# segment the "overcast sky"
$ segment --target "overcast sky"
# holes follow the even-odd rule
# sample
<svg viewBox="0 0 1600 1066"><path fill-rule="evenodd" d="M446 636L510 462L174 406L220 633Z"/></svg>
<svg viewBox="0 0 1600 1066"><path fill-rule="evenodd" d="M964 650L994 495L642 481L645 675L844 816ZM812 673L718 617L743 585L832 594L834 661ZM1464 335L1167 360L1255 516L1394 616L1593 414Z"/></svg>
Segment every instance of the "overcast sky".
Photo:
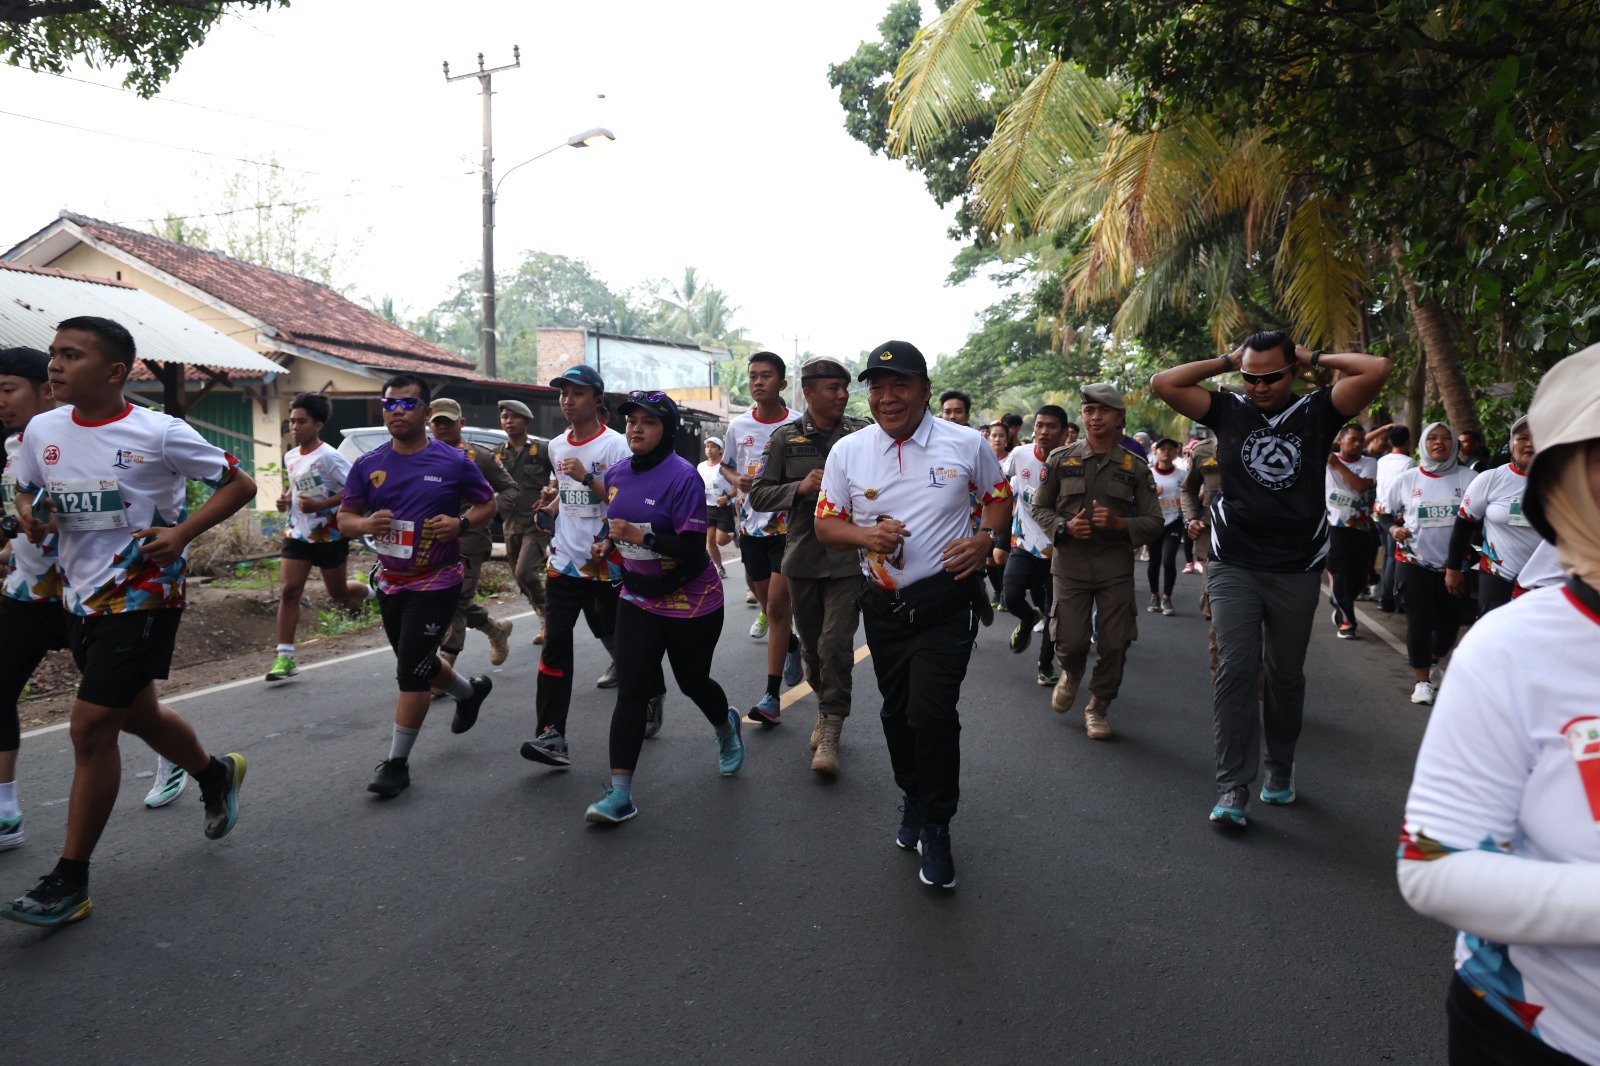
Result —
<svg viewBox="0 0 1600 1066"><path fill-rule="evenodd" d="M523 66L494 77L496 174L590 126L608 126L619 139L599 148L562 149L515 172L500 189L496 260L503 273L529 248L585 258L615 290L658 276L678 278L687 264L730 293L752 335L785 354L795 349L852 357L888 338L908 339L931 355L955 352L996 290L985 280L952 289L942 284L958 246L944 237L950 219L928 196L918 175L849 139L825 70L875 34L888 0L818 0L804 5L708 0L571 5L401 0L298 0L288 9L231 18L189 57L159 99L148 101L105 88L121 76L78 68L91 85L0 66L0 109L102 133L0 114L7 169L0 205L0 248L46 225L63 208L142 228L151 217L216 210L221 182L248 160L275 155L322 208L321 224L362 245L335 283L417 313L441 301L457 275L480 259L480 98L475 80L446 85L441 60L456 73L511 61L511 45L521 45ZM105 136L103 132L215 153L210 156Z"/></svg>

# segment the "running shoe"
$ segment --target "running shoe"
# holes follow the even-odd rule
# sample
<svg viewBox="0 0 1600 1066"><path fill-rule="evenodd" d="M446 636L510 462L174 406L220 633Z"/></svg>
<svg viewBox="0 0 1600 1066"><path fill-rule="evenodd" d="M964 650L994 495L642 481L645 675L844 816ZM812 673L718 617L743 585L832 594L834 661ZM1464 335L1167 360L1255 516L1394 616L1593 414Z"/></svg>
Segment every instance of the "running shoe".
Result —
<svg viewBox="0 0 1600 1066"><path fill-rule="evenodd" d="M1353 623L1346 622L1340 624L1337 630L1337 635L1339 639L1354 639L1357 634L1357 626Z"/></svg>
<svg viewBox="0 0 1600 1066"><path fill-rule="evenodd" d="M924 824L917 801L908 795L902 795L903 803L899 808L903 816L895 841L896 845L904 850L913 851L917 850L922 829Z"/></svg>
<svg viewBox="0 0 1600 1066"><path fill-rule="evenodd" d="M1244 786L1234 786L1219 796L1209 816L1211 822L1241 827L1248 825L1245 813L1249 794Z"/></svg>
<svg viewBox="0 0 1600 1066"><path fill-rule="evenodd" d="M265 682L277 682L282 681L297 674L298 670L294 659L287 655L278 654L271 667L265 676Z"/></svg>
<svg viewBox="0 0 1600 1066"><path fill-rule="evenodd" d="M1287 805L1295 802L1296 794L1293 784L1292 772L1286 772L1278 770L1269 770L1264 781L1260 794L1261 801L1271 805Z"/></svg>
<svg viewBox="0 0 1600 1066"><path fill-rule="evenodd" d="M1161 608L1159 595L1152 593L1147 608L1147 613L1159 613Z"/></svg>
<svg viewBox="0 0 1600 1066"><path fill-rule="evenodd" d="M1042 615L1034 625L1032 631L1035 633L1041 633L1045 632L1046 620Z"/></svg>
<svg viewBox="0 0 1600 1066"><path fill-rule="evenodd" d="M719 770L723 776L731 776L741 768L745 757L745 747L742 740L740 718L735 708L729 707L728 712L729 731L716 735L719 752Z"/></svg>
<svg viewBox="0 0 1600 1066"><path fill-rule="evenodd" d="M663 726L665 691L647 702L646 707L646 722L644 736L650 739L658 734Z"/></svg>
<svg viewBox="0 0 1600 1066"><path fill-rule="evenodd" d="M596 683L596 688L607 689L617 687L620 681L620 677L614 660L608 664L606 669Z"/></svg>
<svg viewBox="0 0 1600 1066"><path fill-rule="evenodd" d="M769 623L768 617L765 611L761 611L750 628L749 634L752 639L762 639L766 637L768 633Z"/></svg>
<svg viewBox="0 0 1600 1066"><path fill-rule="evenodd" d="M1160 605L1160 613L1164 616L1171 616L1175 615L1175 609L1172 603L1170 596L1162 595Z"/></svg>
<svg viewBox="0 0 1600 1066"><path fill-rule="evenodd" d="M1187 575L1195 573L1195 565L1192 561L1184 565L1181 572L1182 574Z"/></svg>
<svg viewBox="0 0 1600 1066"><path fill-rule="evenodd" d="M206 789L202 783L201 794L205 814L204 833L207 838L215 840L224 837L232 830L238 819L238 797L247 769L246 759L240 753L229 753L220 758L228 772L228 779L223 787L213 792Z"/></svg>
<svg viewBox="0 0 1600 1066"><path fill-rule="evenodd" d="M720 579L726 579L727 575L726 567L720 566L717 569L718 575Z"/></svg>
<svg viewBox="0 0 1600 1066"><path fill-rule="evenodd" d="M1149 562L1149 551L1148 546L1143 546L1140 551L1139 562Z"/></svg>
<svg viewBox="0 0 1600 1066"><path fill-rule="evenodd" d="M785 658L782 676L783 683L787 687L793 687L799 685L804 679L804 672L802 652L802 647L796 638Z"/></svg>
<svg viewBox="0 0 1600 1066"><path fill-rule="evenodd" d="M510 621L492 622L490 627L485 629L485 633L488 638L490 646L490 663L495 666L502 665L509 656L509 637L514 627L514 623Z"/></svg>
<svg viewBox="0 0 1600 1066"><path fill-rule="evenodd" d="M73 885L53 873L42 879L38 885L23 896L0 905L0 918L40 927L56 927L73 923L89 916L93 906L86 885Z"/></svg>
<svg viewBox="0 0 1600 1066"><path fill-rule="evenodd" d="M19 846L24 843L25 837L22 814L20 810L14 818L0 818L0 850L8 850Z"/></svg>
<svg viewBox="0 0 1600 1066"><path fill-rule="evenodd" d="M753 590L747 590L745 601L749 605L758 605L758 598Z"/></svg>
<svg viewBox="0 0 1600 1066"><path fill-rule="evenodd" d="M492 681L488 676L479 676L469 679L473 690L471 696L456 701L456 709L451 725L451 733L460 734L470 730L477 721L482 704L494 687Z"/></svg>
<svg viewBox="0 0 1600 1066"><path fill-rule="evenodd" d="M1030 646L1034 629L1024 623L1020 623L1012 632L1009 641L1009 648L1015 654L1022 654Z"/></svg>
<svg viewBox="0 0 1600 1066"><path fill-rule="evenodd" d="M917 847L922 859L918 878L923 884L944 889L952 889L956 883L956 874L951 848L949 825L924 824L921 831Z"/></svg>
<svg viewBox="0 0 1600 1066"><path fill-rule="evenodd" d="M391 799L396 797L410 785L409 776L408 759L404 757L387 759L376 766L376 775L366 789L384 799Z"/></svg>
<svg viewBox="0 0 1600 1066"><path fill-rule="evenodd" d="M1038 671L1036 678L1036 684L1041 687L1052 687L1060 680L1060 672L1052 669L1048 671L1042 670Z"/></svg>
<svg viewBox="0 0 1600 1066"><path fill-rule="evenodd" d="M584 819L587 824L619 824L635 816L639 812L631 800L631 794L607 784L600 800L588 806Z"/></svg>
<svg viewBox="0 0 1600 1066"><path fill-rule="evenodd" d="M781 720L781 710L779 698L768 693L763 695L756 705L751 708L749 712L750 719L767 727L775 726Z"/></svg>
<svg viewBox="0 0 1600 1066"><path fill-rule="evenodd" d="M182 768L158 756L158 766L154 781L144 800L144 805L151 809L163 807L175 801L184 791L189 777Z"/></svg>
<svg viewBox="0 0 1600 1066"><path fill-rule="evenodd" d="M567 742L560 732L548 726L533 740L524 742L520 749L521 756L528 760L558 767L570 767L570 758Z"/></svg>
<svg viewBox="0 0 1600 1066"><path fill-rule="evenodd" d="M1194 565L1196 573L1203 575L1206 573L1206 564L1202 562L1197 561Z"/></svg>
<svg viewBox="0 0 1600 1066"><path fill-rule="evenodd" d="M1410 698L1412 703L1422 705L1432 705L1435 701L1436 693L1435 686L1431 683L1426 681L1416 682Z"/></svg>
<svg viewBox="0 0 1600 1066"><path fill-rule="evenodd" d="M994 601L990 603L993 610L998 613L1008 613L1008 610L1004 603L1000 601Z"/></svg>

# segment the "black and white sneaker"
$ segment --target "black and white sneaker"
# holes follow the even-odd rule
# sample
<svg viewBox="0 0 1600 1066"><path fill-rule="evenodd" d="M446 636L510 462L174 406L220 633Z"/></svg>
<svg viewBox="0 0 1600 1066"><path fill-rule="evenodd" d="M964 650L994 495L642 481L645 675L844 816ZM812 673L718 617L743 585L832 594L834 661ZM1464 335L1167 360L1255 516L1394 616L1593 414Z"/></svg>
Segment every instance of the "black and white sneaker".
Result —
<svg viewBox="0 0 1600 1066"><path fill-rule="evenodd" d="M456 701L456 709L451 726L452 733L460 734L470 730L477 721L482 704L492 690L493 684L491 679L485 675L469 679L474 693L470 696Z"/></svg>
<svg viewBox="0 0 1600 1066"><path fill-rule="evenodd" d="M368 791L373 793L384 799L392 799L409 787L409 778L408 759L404 757L388 759L377 765L376 775L368 787Z"/></svg>
<svg viewBox="0 0 1600 1066"><path fill-rule="evenodd" d="M620 682L620 678L615 661L611 661L596 683L596 687L604 689L617 687Z"/></svg>
<svg viewBox="0 0 1600 1066"><path fill-rule="evenodd" d="M663 692L646 703L646 721L644 734L645 738L653 738L659 733L663 725L665 693Z"/></svg>
<svg viewBox="0 0 1600 1066"><path fill-rule="evenodd" d="M528 760L562 768L570 767L570 758L567 743L561 733L548 726L535 739L523 743L520 750L521 756Z"/></svg>
<svg viewBox="0 0 1600 1066"><path fill-rule="evenodd" d="M918 850L922 858L919 879L923 884L944 889L952 889L956 883L956 874L951 848L951 843L948 825L925 824L922 828L918 843Z"/></svg>

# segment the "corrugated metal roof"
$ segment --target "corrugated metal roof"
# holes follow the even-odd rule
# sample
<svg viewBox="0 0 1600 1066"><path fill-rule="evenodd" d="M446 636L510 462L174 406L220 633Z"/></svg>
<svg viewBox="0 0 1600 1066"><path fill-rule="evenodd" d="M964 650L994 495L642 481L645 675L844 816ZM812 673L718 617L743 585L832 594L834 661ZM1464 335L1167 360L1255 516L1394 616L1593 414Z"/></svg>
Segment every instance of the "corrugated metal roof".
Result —
<svg viewBox="0 0 1600 1066"><path fill-rule="evenodd" d="M0 346L27 346L46 351L55 336L57 322L74 316L106 317L124 325L134 337L140 356L161 361L201 365L221 369L267 373L282 372L284 367L149 294L116 281L0 262Z"/></svg>

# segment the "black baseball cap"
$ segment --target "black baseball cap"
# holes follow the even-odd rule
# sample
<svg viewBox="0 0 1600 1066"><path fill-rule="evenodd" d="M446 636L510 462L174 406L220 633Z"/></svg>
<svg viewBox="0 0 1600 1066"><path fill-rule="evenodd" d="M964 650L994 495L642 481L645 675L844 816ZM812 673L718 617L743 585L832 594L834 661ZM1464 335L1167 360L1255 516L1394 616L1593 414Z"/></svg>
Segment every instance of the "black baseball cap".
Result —
<svg viewBox="0 0 1600 1066"><path fill-rule="evenodd" d="M654 415L664 422L677 423L678 413L675 403L664 391L634 391L629 393L627 399L619 405L618 413L624 417L634 410L642 410Z"/></svg>
<svg viewBox="0 0 1600 1066"><path fill-rule="evenodd" d="M0 376L13 376L41 382L48 380L48 367L50 359L46 353L29 347L12 347L0 350Z"/></svg>
<svg viewBox="0 0 1600 1066"><path fill-rule="evenodd" d="M579 364L565 370L562 374L549 382L550 387L557 388L564 384L577 384L591 387L603 394L605 390L604 381L598 370L586 364Z"/></svg>
<svg viewBox="0 0 1600 1066"><path fill-rule="evenodd" d="M857 381L865 381L874 373L881 370L898 374L903 376L929 378L924 355L913 345L905 341L890 340L872 350L867 359L865 367L857 376Z"/></svg>

